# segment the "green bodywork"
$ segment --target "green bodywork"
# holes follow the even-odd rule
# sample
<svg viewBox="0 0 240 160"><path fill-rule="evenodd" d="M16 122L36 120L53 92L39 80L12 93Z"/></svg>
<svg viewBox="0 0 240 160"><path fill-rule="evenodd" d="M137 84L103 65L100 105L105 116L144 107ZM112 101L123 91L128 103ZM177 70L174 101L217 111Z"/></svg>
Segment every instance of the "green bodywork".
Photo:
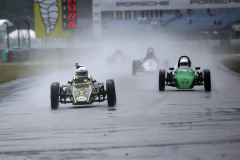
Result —
<svg viewBox="0 0 240 160"><path fill-rule="evenodd" d="M195 81L196 76L193 70L189 67L187 68L179 68L175 70L173 78L174 80L174 86L175 84L178 89L189 89L193 88L194 84L194 79Z"/></svg>

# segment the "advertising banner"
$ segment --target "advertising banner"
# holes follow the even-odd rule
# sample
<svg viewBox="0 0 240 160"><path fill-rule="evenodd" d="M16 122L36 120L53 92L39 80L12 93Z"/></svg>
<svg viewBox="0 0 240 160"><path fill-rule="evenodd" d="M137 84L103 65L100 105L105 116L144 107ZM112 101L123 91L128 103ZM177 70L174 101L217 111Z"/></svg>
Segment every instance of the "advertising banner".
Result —
<svg viewBox="0 0 240 160"><path fill-rule="evenodd" d="M35 23L35 27L36 37L39 38L63 38L68 37L71 35L71 31L69 30L64 30L62 26L63 26L62 11L62 0L34 0L34 11Z"/></svg>

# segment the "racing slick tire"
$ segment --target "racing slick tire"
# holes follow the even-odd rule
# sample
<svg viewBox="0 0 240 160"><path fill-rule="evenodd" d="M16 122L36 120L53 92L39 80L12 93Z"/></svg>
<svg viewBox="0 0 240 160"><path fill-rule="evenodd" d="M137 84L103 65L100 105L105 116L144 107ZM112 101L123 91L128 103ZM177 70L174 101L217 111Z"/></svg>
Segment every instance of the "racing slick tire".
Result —
<svg viewBox="0 0 240 160"><path fill-rule="evenodd" d="M132 74L135 75L137 74L138 63L137 60L134 60L132 64Z"/></svg>
<svg viewBox="0 0 240 160"><path fill-rule="evenodd" d="M164 91L165 89L165 70L160 70L159 73L159 91Z"/></svg>
<svg viewBox="0 0 240 160"><path fill-rule="evenodd" d="M205 69L203 70L204 78L204 85L205 91L211 91L211 79L210 70L209 69Z"/></svg>
<svg viewBox="0 0 240 160"><path fill-rule="evenodd" d="M53 82L51 85L51 109L56 110L54 109L58 109L59 103L59 86L60 86L59 82Z"/></svg>
<svg viewBox="0 0 240 160"><path fill-rule="evenodd" d="M116 95L114 81L113 79L110 79L106 81L106 85L107 95L108 106L111 107L115 106L117 100L116 99Z"/></svg>

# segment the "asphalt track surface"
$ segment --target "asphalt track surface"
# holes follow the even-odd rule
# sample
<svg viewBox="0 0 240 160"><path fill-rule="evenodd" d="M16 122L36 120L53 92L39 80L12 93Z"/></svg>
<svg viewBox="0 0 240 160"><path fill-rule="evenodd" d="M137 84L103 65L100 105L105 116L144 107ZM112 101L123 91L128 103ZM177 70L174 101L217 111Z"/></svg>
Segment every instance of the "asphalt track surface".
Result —
<svg viewBox="0 0 240 160"><path fill-rule="evenodd" d="M94 61L87 61L87 65L92 76L100 82L104 82L108 79L114 79L117 93L117 105L110 109L105 102L82 106L73 106L72 104L60 105L58 110L50 110L50 85L54 80L64 84L71 79L74 73L74 63L70 63L69 68L65 70L59 70L53 73L42 76L21 79L0 85L0 159L20 160L35 160L96 159L111 159L120 160L124 159L143 160L149 159L154 160L216 160L226 159L231 160L237 160L240 156L240 93L239 76L231 73L219 64L219 56L211 55L212 63L207 62L202 55L196 56L192 55L192 62L198 65L203 69L208 67L211 71L212 81L212 92L205 92L203 86L196 87L192 90L179 90L167 86L165 92L158 92L158 73L139 74L135 76L131 76L131 62L124 64L106 64L101 66ZM175 56L168 64L174 64L179 56Z"/></svg>

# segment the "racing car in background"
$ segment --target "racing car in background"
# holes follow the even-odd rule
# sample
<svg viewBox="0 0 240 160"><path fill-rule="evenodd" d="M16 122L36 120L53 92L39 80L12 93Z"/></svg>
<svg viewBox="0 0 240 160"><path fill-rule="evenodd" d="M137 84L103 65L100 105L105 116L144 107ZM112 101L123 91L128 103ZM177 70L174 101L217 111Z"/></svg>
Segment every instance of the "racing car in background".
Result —
<svg viewBox="0 0 240 160"><path fill-rule="evenodd" d="M95 102L102 102L106 100L108 101L108 106L111 107L115 106L117 100L116 97L115 87L114 80L110 79L106 81L106 90L103 83L99 83L95 80L88 79L84 78L78 78L77 81L73 82L74 81L68 81L67 85L62 85L61 87L59 82L52 82L51 87L50 85L51 95L51 108L54 109L58 109L59 103L59 102L64 104L68 103L72 103L74 105L80 105L91 104Z"/></svg>
<svg viewBox="0 0 240 160"><path fill-rule="evenodd" d="M109 57L107 57L107 64L123 64L125 62L126 58L125 56L119 48L114 54Z"/></svg>
<svg viewBox="0 0 240 160"><path fill-rule="evenodd" d="M160 70L159 73L159 91L163 91L165 90L165 86L170 86L175 87L179 89L192 89L195 85L200 86L200 85L204 85L205 91L211 91L211 79L210 70L208 69L204 69L203 71L199 71L200 69L200 67L195 67L195 70L191 68L193 67L189 57L185 56L181 56L178 61L177 66L176 64L175 68L169 68L170 71L168 71L166 76L165 70Z"/></svg>
<svg viewBox="0 0 240 160"><path fill-rule="evenodd" d="M142 60L134 60L132 64L132 74L135 75L138 73L136 72L152 72L157 71L159 66L158 61L157 61L154 59L148 59L144 60L140 59Z"/></svg>
<svg viewBox="0 0 240 160"><path fill-rule="evenodd" d="M132 65L132 74L135 75L138 73L136 72L153 72L158 70L159 68L159 63L153 52L153 49L151 48L149 48L147 52L147 54L145 58L143 59L137 60L133 60Z"/></svg>

